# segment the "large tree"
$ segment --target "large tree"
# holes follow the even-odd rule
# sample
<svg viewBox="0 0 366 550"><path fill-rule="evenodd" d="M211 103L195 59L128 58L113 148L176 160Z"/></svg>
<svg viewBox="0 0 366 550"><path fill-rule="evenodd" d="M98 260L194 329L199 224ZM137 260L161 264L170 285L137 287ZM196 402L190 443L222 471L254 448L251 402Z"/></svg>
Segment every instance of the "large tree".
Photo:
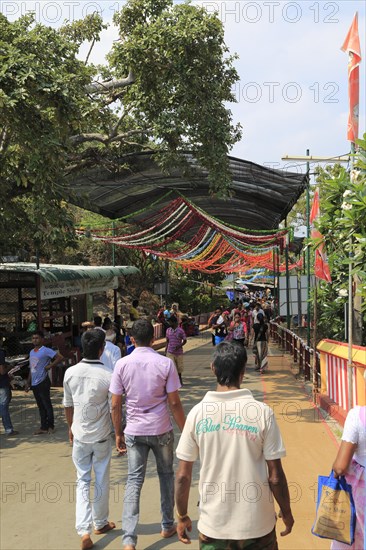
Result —
<svg viewBox="0 0 366 550"><path fill-rule="evenodd" d="M112 171L121 170L121 162L127 166L126 154L153 149L164 170L182 160L180 153L188 149L193 151L199 162L209 170L212 193L228 194L230 179L226 156L232 145L240 136L240 129L232 124L231 113L224 104L235 99L230 91L238 76L224 42L223 27L217 16L188 4L173 5L173 0L129 0L114 19L119 28L120 40L115 43L104 66L95 66L77 57L82 42L89 41L92 49L105 25L97 14L54 30L36 23L30 14L11 23L0 13L0 53L2 60L0 72L0 197L3 217L8 223L2 229L2 251L14 250L14 246L31 250L35 242L45 256L51 257L53 250L61 249L73 240L72 221L67 213L66 202L73 198L65 194L64 181L69 182L84 170L97 165Z"/></svg>

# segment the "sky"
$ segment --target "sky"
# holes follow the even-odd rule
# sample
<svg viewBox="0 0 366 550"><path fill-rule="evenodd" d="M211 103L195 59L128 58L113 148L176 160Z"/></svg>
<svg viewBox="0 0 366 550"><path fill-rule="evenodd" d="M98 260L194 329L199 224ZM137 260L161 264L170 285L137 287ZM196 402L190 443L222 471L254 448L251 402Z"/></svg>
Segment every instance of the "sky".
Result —
<svg viewBox="0 0 366 550"><path fill-rule="evenodd" d="M191 2L204 7L211 12L216 11L225 28L225 39L231 53L237 53L239 58L234 62L240 78L233 92L238 102L227 106L232 110L234 123L240 122L243 128L243 136L229 154L263 165L295 171L305 171L305 163L280 160L284 155L295 156L305 155L308 148L312 156L332 157L349 153L350 145L346 138L348 110L347 54L340 49L357 10L359 18L359 29L363 61L360 67L360 138L365 131L365 42L365 2L348 0L336 1L260 1L205 0ZM97 10L111 26L103 32L101 41L94 50L91 61L101 63L118 35L112 23L113 12L124 6L124 1L96 0L42 0L34 1L0 0L0 11L12 21L27 11L35 11L37 21L57 27L66 19L78 19Z"/></svg>

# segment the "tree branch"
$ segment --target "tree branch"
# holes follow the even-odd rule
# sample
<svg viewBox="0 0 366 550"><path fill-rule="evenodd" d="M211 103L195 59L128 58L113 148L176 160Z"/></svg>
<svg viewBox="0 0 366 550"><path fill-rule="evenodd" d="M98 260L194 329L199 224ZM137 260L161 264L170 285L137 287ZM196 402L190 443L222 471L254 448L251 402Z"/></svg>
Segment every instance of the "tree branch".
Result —
<svg viewBox="0 0 366 550"><path fill-rule="evenodd" d="M126 91L124 88L123 90L118 93L110 95L108 98L104 100L102 105L105 107L106 106L108 106L113 103L124 95Z"/></svg>
<svg viewBox="0 0 366 550"><path fill-rule="evenodd" d="M99 94L106 94L113 90L131 85L135 82L135 77L132 70L130 70L128 75L126 78L118 80L113 80L105 82L94 82L86 87L86 92L90 94L98 93Z"/></svg>
<svg viewBox="0 0 366 550"><path fill-rule="evenodd" d="M90 141L97 141L105 144L109 141L109 136L107 135L99 134L95 133L91 133L89 134L82 134L70 137L70 140L72 144L79 144L84 143Z"/></svg>
<svg viewBox="0 0 366 550"><path fill-rule="evenodd" d="M145 134L151 130L150 128L145 128L147 129L137 129L131 130L122 134L116 135L117 136L112 136L109 138L109 142L121 141L125 142L125 138L127 138L133 135Z"/></svg>
<svg viewBox="0 0 366 550"><path fill-rule="evenodd" d="M4 153L10 144L10 140L11 134L8 129L9 128L3 127L0 133L0 152L3 153Z"/></svg>
<svg viewBox="0 0 366 550"><path fill-rule="evenodd" d="M91 54L93 48L95 44L95 39L93 39L89 50L85 60L84 64L87 65L89 58Z"/></svg>
<svg viewBox="0 0 366 550"><path fill-rule="evenodd" d="M117 135L117 131L120 125L124 119L127 115L128 114L128 110L125 110L120 117L112 129L110 133L111 136L113 136Z"/></svg>
<svg viewBox="0 0 366 550"><path fill-rule="evenodd" d="M79 144L91 141L97 141L106 145L113 142L119 141L123 141L127 138L133 135L137 135L147 133L151 129L147 128L145 129L137 129L131 130L121 134L115 135L115 131L113 128L110 135L101 134L95 133L86 134L82 134L70 137L71 144Z"/></svg>
<svg viewBox="0 0 366 550"><path fill-rule="evenodd" d="M136 142L132 142L125 140L124 139L124 144L131 146L133 146L140 147L140 148L152 151L151 146L150 144L143 144Z"/></svg>

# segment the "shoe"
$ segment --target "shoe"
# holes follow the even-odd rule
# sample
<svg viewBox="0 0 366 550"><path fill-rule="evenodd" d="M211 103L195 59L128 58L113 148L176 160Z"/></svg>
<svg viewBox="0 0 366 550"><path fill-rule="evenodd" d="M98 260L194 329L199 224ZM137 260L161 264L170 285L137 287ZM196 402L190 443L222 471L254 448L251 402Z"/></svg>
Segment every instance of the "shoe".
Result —
<svg viewBox="0 0 366 550"><path fill-rule="evenodd" d="M7 437L11 437L14 436L19 435L19 432L15 430L10 431L12 432L8 432L6 433Z"/></svg>
<svg viewBox="0 0 366 550"><path fill-rule="evenodd" d="M85 534L87 535L83 535L81 541L81 549L84 550L88 550L92 548L94 544L91 539L90 536L91 535Z"/></svg>
<svg viewBox="0 0 366 550"><path fill-rule="evenodd" d="M48 430L48 434L53 434L55 432L55 428L49 428Z"/></svg>
<svg viewBox="0 0 366 550"><path fill-rule="evenodd" d="M36 430L34 433L33 431L33 435L37 435L48 434L48 430L38 429L40 430Z"/></svg>
<svg viewBox="0 0 366 550"><path fill-rule="evenodd" d="M259 366L255 368L254 371L260 371L260 367Z"/></svg>
<svg viewBox="0 0 366 550"><path fill-rule="evenodd" d="M95 534L98 535L104 534L108 532L116 527L115 523L111 522L109 522L102 527L102 528L95 530L94 531Z"/></svg>
<svg viewBox="0 0 366 550"><path fill-rule="evenodd" d="M160 533L163 538L169 538L176 534L177 530L176 525L173 525L171 529L167 530L162 530L161 533Z"/></svg>

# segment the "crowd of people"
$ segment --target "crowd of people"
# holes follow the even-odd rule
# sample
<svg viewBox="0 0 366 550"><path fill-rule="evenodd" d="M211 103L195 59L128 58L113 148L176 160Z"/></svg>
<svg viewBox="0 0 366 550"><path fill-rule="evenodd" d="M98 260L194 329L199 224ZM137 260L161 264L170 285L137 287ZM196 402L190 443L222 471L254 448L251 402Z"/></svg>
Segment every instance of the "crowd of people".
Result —
<svg viewBox="0 0 366 550"><path fill-rule="evenodd" d="M122 550L136 550L141 496L150 449L154 455L160 490L162 539L177 536L182 543L189 544L192 525L188 505L194 462L200 458L199 491L199 541L201 550L277 550L275 501L285 526L280 536L290 535L294 523L286 477L280 460L285 456L285 447L272 409L254 398L243 382L247 358L246 346L252 346L258 372L263 373L267 368L269 302L257 300L248 303L237 300L229 309L218 306L209 321L214 343L211 371L216 380L216 390L208 392L186 417L181 403L179 391L183 382L183 348L187 340L178 306L169 311L164 356L153 349L154 329L150 320L140 318L136 302L131 309L129 322L122 326L119 317L113 321L96 316L93 321L84 323L84 332L81 338L82 360L68 368L63 381L64 393L63 402L77 480L76 499L76 530L81 539L81 550L93 548L92 535L106 534L116 527L109 517L110 470L112 451L111 437L114 433L116 451L122 456L127 455L128 469L122 516ZM355 407L348 414L340 448L333 467L335 477L344 475L353 488L357 514L356 539L352 547L334 542L332 548L363 548L365 508L366 424L366 407ZM41 424L35 435L53 433L54 426L48 371L63 359L59 353L43 345L43 334L37 330L32 337L34 347L30 359L30 371L27 388L32 389L39 411ZM6 401L8 415L9 395L4 380L8 378L4 358L0 355L0 401L4 426L9 435L16 435L9 416L4 414ZM172 418L181 433L176 453L179 463L174 482L174 435ZM261 493L261 498L228 498L249 488ZM91 481L94 474L95 488L91 496ZM132 348L128 352L127 337Z"/></svg>
<svg viewBox="0 0 366 550"><path fill-rule="evenodd" d="M64 403L69 430L69 438L73 445L73 460L77 474L76 513L76 529L81 538L81 549L86 550L93 546L91 535L106 533L115 528L115 523L110 520L108 504L111 447L108 443L111 429L108 400L108 391L111 395L111 414L117 451L121 455L127 455L128 467L122 518L122 550L136 550L141 490L143 486L149 452L154 454L160 485L161 515L161 537L170 538L177 533L181 542L188 543L191 524L187 506L193 465L199 454L201 459L200 510L200 546L206 550L211 548L224 549L236 541L253 540L257 545L252 548L276 549L275 516L272 494L279 505L285 526L284 535L291 532L293 521L286 478L281 465L281 459L285 454L282 439L271 408L255 400L249 390L240 388L243 378L247 356L245 348L227 341L216 346L211 368L217 382L216 391L207 393L202 402L193 409L186 420L179 394L180 387L179 372L173 360L153 350L154 327L148 320L138 319L133 324L131 335L135 348L133 353L118 360L112 373L101 360L105 347L105 333L97 328L87 330L82 338L84 356L81 362L67 369L64 381ZM245 483L255 482L268 493L268 498L259 499L256 505L256 515L261 521L249 521L248 501L241 499L235 504L230 498L226 501L214 491L205 492L204 483L209 478L220 486L232 487L239 478ZM172 326L167 329L167 336L174 352L183 345L185 334L169 334L178 331L178 319L173 316ZM182 435L176 453L180 460L174 490L174 431L169 411ZM89 496L93 468L100 497L97 504ZM260 424L246 413L249 404L260 408ZM247 468L244 476L238 459L239 455L243 457ZM94 414L85 414L92 405ZM232 437L244 431L245 437ZM176 507L176 524L174 514L174 502Z"/></svg>
<svg viewBox="0 0 366 550"><path fill-rule="evenodd" d="M212 343L214 347L225 340L233 342L244 347L251 346L255 359L255 371L263 374L268 368L268 340L269 336L268 323L272 316L272 306L270 301L263 299L261 302L253 300L247 302L239 299L231 304L231 308L225 310L223 306L218 306L210 317L208 322L212 335Z"/></svg>

